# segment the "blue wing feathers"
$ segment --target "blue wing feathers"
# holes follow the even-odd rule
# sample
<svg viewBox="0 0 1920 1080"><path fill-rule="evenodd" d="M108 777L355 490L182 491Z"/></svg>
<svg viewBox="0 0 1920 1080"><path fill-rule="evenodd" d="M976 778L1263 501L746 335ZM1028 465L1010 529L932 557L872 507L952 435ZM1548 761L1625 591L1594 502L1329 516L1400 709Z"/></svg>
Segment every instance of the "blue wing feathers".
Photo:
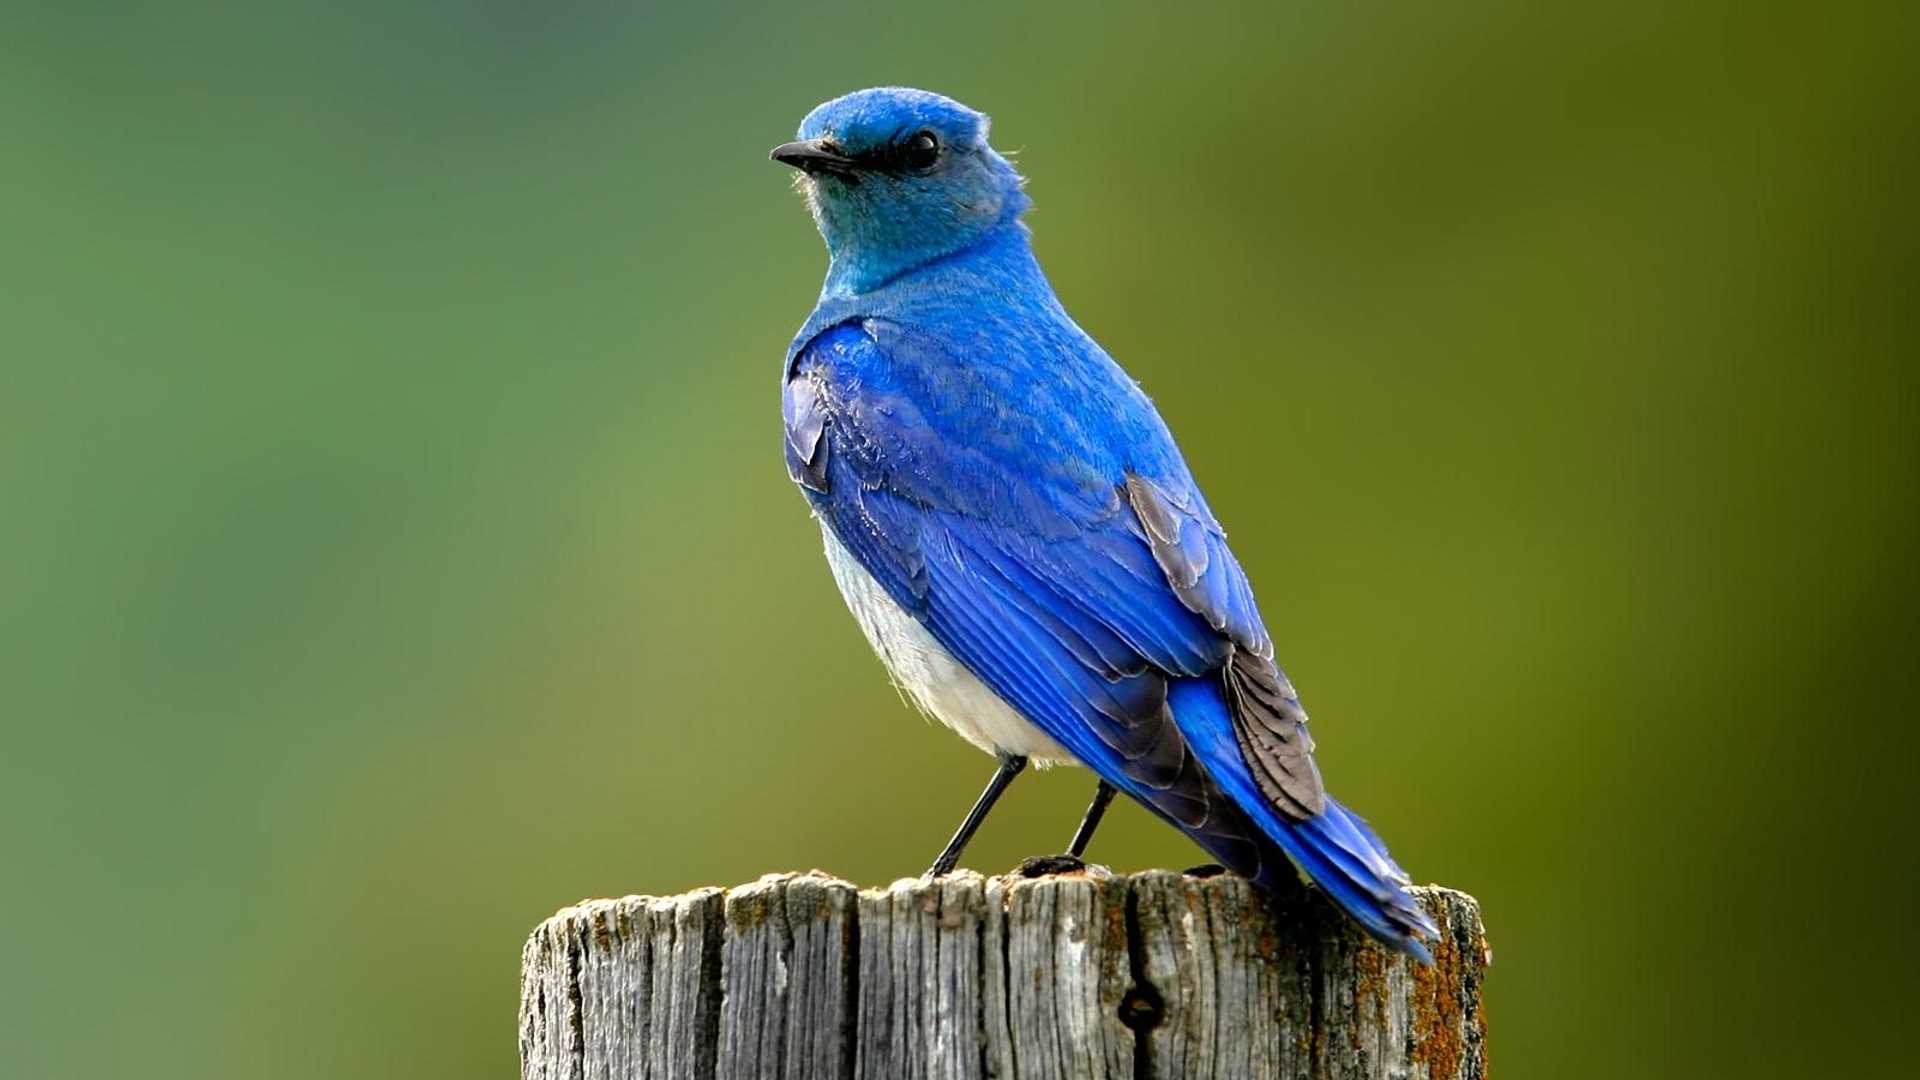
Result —
<svg viewBox="0 0 1920 1080"><path fill-rule="evenodd" d="M1329 798L1322 813L1291 821L1265 799L1241 755L1219 671L1237 646L1270 659L1273 650L1243 573L1152 409L1097 350L1100 371L1054 371L1041 389L1011 384L1010 366L966 363L965 343L878 318L834 324L801 344L789 365L783 408L788 468L837 537L887 592L986 684L1089 767L1186 831L1223 861L1274 883L1288 871L1283 852L1379 938L1415 955L1426 955L1415 936L1433 927L1402 887L1406 879L1366 824ZM1033 394L1082 399L1034 403ZM1074 419L1111 417L1106 427Z"/></svg>

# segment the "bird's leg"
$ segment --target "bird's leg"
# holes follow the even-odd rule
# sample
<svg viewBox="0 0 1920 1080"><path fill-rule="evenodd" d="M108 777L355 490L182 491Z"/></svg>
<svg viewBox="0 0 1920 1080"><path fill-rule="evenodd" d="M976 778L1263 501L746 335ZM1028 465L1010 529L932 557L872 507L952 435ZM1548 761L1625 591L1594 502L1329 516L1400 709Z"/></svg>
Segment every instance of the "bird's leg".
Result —
<svg viewBox="0 0 1920 1080"><path fill-rule="evenodd" d="M1117 790L1105 780L1100 780L1090 804L1067 849L1067 854L1077 859L1082 857Z"/></svg>
<svg viewBox="0 0 1920 1080"><path fill-rule="evenodd" d="M1027 765L1028 759L1023 756L1001 753L997 770L945 848L927 872L930 877L944 876L955 868L964 849L995 803L1011 782Z"/></svg>
<svg viewBox="0 0 1920 1080"><path fill-rule="evenodd" d="M1101 780L1083 819L1074 836L1066 853L1060 854L1033 856L1024 860L1016 867L1015 872L1029 879L1061 874L1082 872L1085 868L1084 852L1117 790L1105 780Z"/></svg>

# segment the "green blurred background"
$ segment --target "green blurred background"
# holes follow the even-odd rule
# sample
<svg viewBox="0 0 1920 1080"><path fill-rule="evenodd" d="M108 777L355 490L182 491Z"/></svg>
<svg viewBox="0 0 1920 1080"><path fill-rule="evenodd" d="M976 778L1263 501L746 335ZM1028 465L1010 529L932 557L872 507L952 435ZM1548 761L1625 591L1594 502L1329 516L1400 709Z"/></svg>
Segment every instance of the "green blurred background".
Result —
<svg viewBox="0 0 1920 1080"><path fill-rule="evenodd" d="M1108 5L751 5L675 12L619 3L10 5L0 53L0 918L0 1076L465 1078L514 1075L518 947L537 920L581 896L672 892L816 865L870 884L920 870L988 775L990 761L902 707L841 606L778 453L776 369L825 269L819 242L769 149L823 98L887 81L930 86L985 109L1031 179L1037 247L1068 307L1156 396L1232 535L1315 721L1331 786L1372 819L1408 868L1481 898L1498 958L1488 986L1501 1076L1846 1076L1910 1068L1913 733L1916 32L1914 9L1380 4L1119 13ZM968 855L988 872L1065 842L1090 786L1077 771L1024 779ZM1115 816L1093 854L1121 868L1191 865L1198 851L1132 807Z"/></svg>

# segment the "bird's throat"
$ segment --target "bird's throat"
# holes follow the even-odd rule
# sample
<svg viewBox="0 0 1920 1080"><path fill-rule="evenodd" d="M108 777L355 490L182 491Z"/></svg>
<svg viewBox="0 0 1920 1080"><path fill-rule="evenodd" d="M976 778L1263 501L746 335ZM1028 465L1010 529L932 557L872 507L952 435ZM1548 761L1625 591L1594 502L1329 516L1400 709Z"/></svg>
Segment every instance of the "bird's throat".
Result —
<svg viewBox="0 0 1920 1080"><path fill-rule="evenodd" d="M829 239L830 263L821 298L844 298L872 293L917 276L946 272L966 272L1012 277L1038 272L1024 226L1012 218L993 228L950 247L917 246L912 248L874 247L853 242L836 245Z"/></svg>

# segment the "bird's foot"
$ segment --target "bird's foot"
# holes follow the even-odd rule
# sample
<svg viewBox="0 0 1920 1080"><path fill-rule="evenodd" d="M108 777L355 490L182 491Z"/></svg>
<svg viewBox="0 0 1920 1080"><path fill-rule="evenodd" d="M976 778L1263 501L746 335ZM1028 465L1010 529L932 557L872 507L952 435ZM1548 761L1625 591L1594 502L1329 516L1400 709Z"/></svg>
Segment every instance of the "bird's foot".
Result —
<svg viewBox="0 0 1920 1080"><path fill-rule="evenodd" d="M1060 874L1077 873L1085 870L1088 864L1079 857L1069 854L1050 854L1029 857L1021 861L1014 869L1013 873L1023 878L1032 879Z"/></svg>
<svg viewBox="0 0 1920 1080"><path fill-rule="evenodd" d="M1184 876L1201 879L1216 877L1229 873L1225 867L1216 863L1207 863L1189 868L1183 872Z"/></svg>

